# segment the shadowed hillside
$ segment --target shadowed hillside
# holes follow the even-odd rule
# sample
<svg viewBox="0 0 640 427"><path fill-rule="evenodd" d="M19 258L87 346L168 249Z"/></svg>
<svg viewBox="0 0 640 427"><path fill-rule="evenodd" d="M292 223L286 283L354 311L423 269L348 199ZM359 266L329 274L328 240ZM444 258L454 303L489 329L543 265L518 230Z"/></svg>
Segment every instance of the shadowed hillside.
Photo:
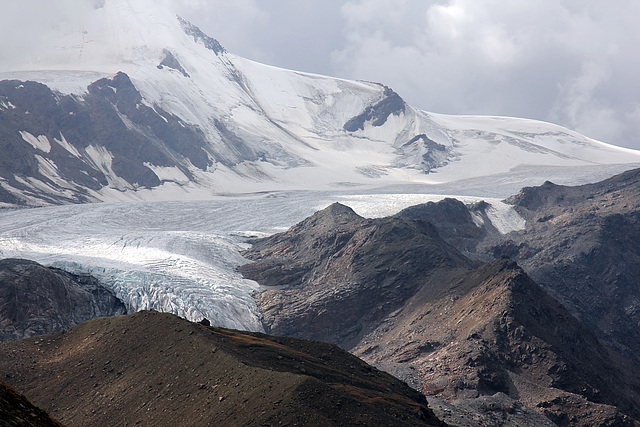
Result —
<svg viewBox="0 0 640 427"><path fill-rule="evenodd" d="M61 420L71 426L99 425L279 425L442 425L429 410L423 396L388 374L379 371L335 346L306 340L280 338L210 327L186 321L173 315L146 311L132 315L95 319L84 323L67 332L0 344L0 372L15 372L10 381L19 390Z"/></svg>

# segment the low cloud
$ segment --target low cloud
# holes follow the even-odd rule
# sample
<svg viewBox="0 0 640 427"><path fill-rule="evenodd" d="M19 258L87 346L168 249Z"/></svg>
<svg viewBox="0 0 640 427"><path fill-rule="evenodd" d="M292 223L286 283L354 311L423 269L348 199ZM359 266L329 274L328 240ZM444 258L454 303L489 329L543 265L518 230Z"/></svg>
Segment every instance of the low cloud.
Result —
<svg viewBox="0 0 640 427"><path fill-rule="evenodd" d="M45 51L51 34L74 28L79 22L83 22L87 15L93 10L95 5L93 1L61 0L52 1L44 0L0 0L0 61L0 67L5 70L17 67L22 63L30 61Z"/></svg>

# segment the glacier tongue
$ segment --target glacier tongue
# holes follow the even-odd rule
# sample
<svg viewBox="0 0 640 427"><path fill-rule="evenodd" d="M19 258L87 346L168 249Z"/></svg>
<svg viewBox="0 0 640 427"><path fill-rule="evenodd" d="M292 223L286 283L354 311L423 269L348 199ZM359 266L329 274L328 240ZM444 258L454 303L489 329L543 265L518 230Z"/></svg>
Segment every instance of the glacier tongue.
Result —
<svg viewBox="0 0 640 427"><path fill-rule="evenodd" d="M261 236L284 230L335 201L350 205L361 215L371 217L391 215L410 205L441 199L444 195L410 193L400 194L388 193L380 189L367 194L348 192L277 192L218 198L206 201L117 203L74 205L7 211L0 211L0 257L26 258L75 272L91 273L114 290L130 311L149 309L174 313L193 321L206 318L218 326L254 331L263 331L260 314L252 295L262 289L259 285L242 277L236 268L247 261L239 253L247 246L246 237ZM496 209L496 216L507 218L517 216L511 208L494 199L487 199ZM477 197L457 197L466 202L475 202Z"/></svg>
<svg viewBox="0 0 640 427"><path fill-rule="evenodd" d="M206 317L216 325L244 330L263 331L252 295L258 288L257 284L242 278L234 269L244 261L238 252L243 245L239 236L213 230L207 226L207 206L186 205L179 203L157 204L100 204L81 206L72 206L5 212L2 216L2 231L0 235L0 255L4 257L16 257L32 259L76 272L91 273L110 286L131 311L150 309L171 312L195 321ZM189 211L187 216L180 214L185 208Z"/></svg>

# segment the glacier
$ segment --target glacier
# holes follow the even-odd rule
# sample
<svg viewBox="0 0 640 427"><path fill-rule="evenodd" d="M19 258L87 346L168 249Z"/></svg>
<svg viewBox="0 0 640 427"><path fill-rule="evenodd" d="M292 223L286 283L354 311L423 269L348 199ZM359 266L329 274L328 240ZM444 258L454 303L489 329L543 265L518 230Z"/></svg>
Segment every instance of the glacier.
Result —
<svg viewBox="0 0 640 427"><path fill-rule="evenodd" d="M206 317L215 325L262 332L263 328L253 296L261 287L236 273L248 238L282 231L334 202L341 202L367 218L391 215L411 205L453 196L469 204L483 199L491 205L487 213L495 228L505 233L523 228L523 220L502 200L526 186L539 185L547 180L567 185L598 181L640 165L640 151L616 147L549 123L506 117L454 116L425 112L406 104L392 89L378 83L346 80L263 65L227 52L214 40L152 0L103 0L84 4L86 20L74 26L57 25L37 55L25 56L23 63L8 61L0 65L0 78L7 92L0 96L0 112L23 126L0 135L36 166L38 177L17 170L0 177L0 193L20 199L27 206L41 206L53 201L81 199L99 203L14 209L15 203L0 201L0 257L19 257L94 275L110 286L132 311L151 309L171 312L195 321ZM28 81L46 84L56 109L61 99L79 108L89 99L91 86L116 116L132 137L146 136L148 123L135 123L119 109L117 79L130 81L140 99L134 108L145 109L154 120L174 120L175 126L198 130L207 157L204 166L152 138L159 153L171 152L172 164L142 158L138 167L156 176L159 186L144 186L127 180L114 170L114 157L127 158L127 152L115 153L113 146L62 131L62 125L42 126L18 100ZM104 179L105 186L91 188L69 178L79 170Z"/></svg>
<svg viewBox="0 0 640 427"><path fill-rule="evenodd" d="M523 229L524 221L510 206L501 201L521 182L517 173L510 181L505 175L503 184L478 179L462 194L456 193L458 185L384 187L368 190L363 188L339 191L295 191L261 192L239 195L220 196L210 200L102 203L19 209L0 210L0 258L26 258L74 272L91 273L110 287L132 312L147 309L170 312L193 321L208 318L213 325L252 331L263 331L260 314L252 295L263 290L257 283L243 278L235 269L246 261L239 252L248 247L247 239L283 231L317 211L337 201L351 207L360 215L371 218L392 215L411 205L453 197L468 204L483 200L490 204L487 214L493 225L503 233ZM564 183L583 182L587 172L582 168L555 169L555 180ZM488 197L476 196L488 188L492 189ZM541 173L537 178L540 183L549 176ZM530 182L535 176L528 174Z"/></svg>

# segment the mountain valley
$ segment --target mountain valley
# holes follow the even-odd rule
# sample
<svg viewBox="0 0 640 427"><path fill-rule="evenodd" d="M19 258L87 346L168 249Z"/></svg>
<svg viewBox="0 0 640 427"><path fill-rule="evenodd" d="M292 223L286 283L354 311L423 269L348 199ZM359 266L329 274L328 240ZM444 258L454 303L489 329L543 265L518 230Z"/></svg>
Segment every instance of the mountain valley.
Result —
<svg viewBox="0 0 640 427"><path fill-rule="evenodd" d="M509 117L457 116L421 111L384 83L347 80L267 66L228 52L219 42L160 3L131 0L92 1L83 22L71 27L56 26L38 55L0 67L0 376L0 423L58 425L44 410L67 425L265 425L640 426L640 201L640 151L614 146L551 123Z"/></svg>

